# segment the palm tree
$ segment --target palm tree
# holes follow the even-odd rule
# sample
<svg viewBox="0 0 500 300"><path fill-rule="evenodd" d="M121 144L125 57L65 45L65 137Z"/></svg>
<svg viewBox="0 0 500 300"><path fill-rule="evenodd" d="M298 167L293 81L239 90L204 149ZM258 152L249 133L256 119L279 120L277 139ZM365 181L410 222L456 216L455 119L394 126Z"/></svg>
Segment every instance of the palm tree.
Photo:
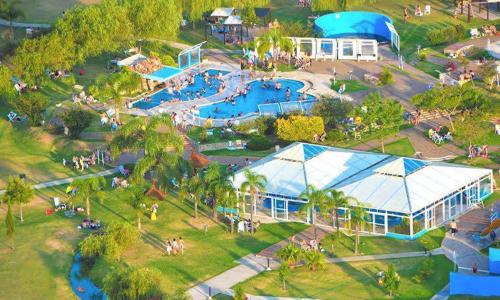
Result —
<svg viewBox="0 0 500 300"><path fill-rule="evenodd" d="M105 179L102 177L91 177L83 179L78 179L74 180L71 184L72 187L76 188L76 199L85 200L86 210L86 214L89 219L90 217L90 198L92 194L100 190L105 184Z"/></svg>
<svg viewBox="0 0 500 300"><path fill-rule="evenodd" d="M0 18L6 19L8 21L12 39L14 39L14 31L13 22L16 20L25 18L25 16L24 12L16 7L16 5L20 2L17 0L12 0L4 5L0 10Z"/></svg>
<svg viewBox="0 0 500 300"><path fill-rule="evenodd" d="M188 190L194 206L194 218L197 219L198 217L198 204L201 200L204 194L205 189L205 185L201 177L197 175L195 175L189 179L188 186Z"/></svg>
<svg viewBox="0 0 500 300"><path fill-rule="evenodd" d="M116 118L118 122L120 119L120 110L123 105L123 95L129 95L138 89L140 85L140 77L135 73L129 71L124 68L121 72L112 74L113 75L99 77L97 81L98 93L113 100Z"/></svg>
<svg viewBox="0 0 500 300"><path fill-rule="evenodd" d="M217 204L218 200L229 188L233 188L230 178L234 175L228 171L227 168L216 162L209 164L203 178L207 185L206 193L212 198L213 202L212 213L212 217L215 218L217 217Z"/></svg>
<svg viewBox="0 0 500 300"><path fill-rule="evenodd" d="M135 183L143 182L144 176L147 172L152 172L153 177L161 184L165 185L168 184L170 177L168 176L172 169L177 169L177 167L182 160L182 155L184 151L184 139L177 132L169 116L160 115L148 119L144 118L135 118L123 126L114 137L110 145L113 156L116 157L124 152L132 152L138 155L142 149L145 152L142 158L137 161L131 179Z"/></svg>
<svg viewBox="0 0 500 300"><path fill-rule="evenodd" d="M324 210L325 202L327 198L327 194L325 191L318 189L312 185L307 185L306 190L299 195L299 198L307 199L308 200L300 209L301 212L312 212L312 222L314 229L314 236L317 240L316 214L318 208L320 211Z"/></svg>
<svg viewBox="0 0 500 300"><path fill-rule="evenodd" d="M359 202L356 202L355 206L351 206L350 211L351 216L350 221L353 226L354 226L355 232L355 248L354 253L358 255L358 251L360 240L359 231L360 233L361 228L365 223L369 222L370 215L366 212L365 208L361 207Z"/></svg>
<svg viewBox="0 0 500 300"><path fill-rule="evenodd" d="M296 265L302 257L303 253L301 249L293 244L289 243L284 247L280 249L277 253L277 257L280 259L289 266L292 267Z"/></svg>
<svg viewBox="0 0 500 300"><path fill-rule="evenodd" d="M275 59L277 52L278 48L283 51L287 52L291 52L293 49L293 45L292 41L288 38L283 36L280 30L276 28L270 30L265 34L260 37L256 41L256 51L260 59L262 59L266 53L272 49L272 58Z"/></svg>
<svg viewBox="0 0 500 300"><path fill-rule="evenodd" d="M146 196L143 188L139 187L134 187L131 192L132 198L131 196L130 202L129 202L132 207L136 211L137 225L138 230L141 231L142 227L141 221L141 217L144 211L144 207L148 207L151 202L152 204L152 200L150 197Z"/></svg>
<svg viewBox="0 0 500 300"><path fill-rule="evenodd" d="M253 223L255 209L256 205L256 197L258 193L262 194L265 193L267 182L267 180L265 176L257 173L249 169L244 169L244 175L246 180L240 185L240 190L243 194L244 200L246 193L249 193L251 202L251 223L253 227L254 221ZM256 231L252 230L252 234Z"/></svg>
<svg viewBox="0 0 500 300"><path fill-rule="evenodd" d="M223 189L219 195L219 201L223 209L224 216L226 214L226 210L229 209L230 213L229 212L230 222L230 232L234 234L234 214L233 212L236 207L238 203L237 195L235 190L233 186L232 185L228 185L224 187L222 187Z"/></svg>
<svg viewBox="0 0 500 300"><path fill-rule="evenodd" d="M324 257L322 253L318 251L309 251L304 253L305 266L310 270L314 272L315 271L324 267L325 261Z"/></svg>
<svg viewBox="0 0 500 300"><path fill-rule="evenodd" d="M7 187L5 192L2 198L4 202L13 204L15 203L19 205L20 221L24 223L23 212L23 205L28 203L34 198L34 193L32 187L28 184L22 179L18 177L9 177Z"/></svg>
<svg viewBox="0 0 500 300"><path fill-rule="evenodd" d="M329 212L332 217L332 225L336 227L337 231L337 235L340 236L340 231L339 218L340 208L344 208L348 206L350 201L354 201L355 199L353 197L347 196L341 191L334 190L330 190L327 196L325 204L326 209L324 210ZM335 216L335 220L333 223L333 216Z"/></svg>

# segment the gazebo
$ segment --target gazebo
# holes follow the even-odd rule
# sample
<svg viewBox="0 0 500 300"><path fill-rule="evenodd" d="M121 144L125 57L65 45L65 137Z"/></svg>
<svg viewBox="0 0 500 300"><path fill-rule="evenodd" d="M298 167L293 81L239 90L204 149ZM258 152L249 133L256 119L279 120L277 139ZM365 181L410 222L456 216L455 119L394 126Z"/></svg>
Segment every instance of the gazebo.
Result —
<svg viewBox="0 0 500 300"><path fill-rule="evenodd" d="M243 40L243 24L240 16L229 16L224 22L224 45L226 42L226 37L227 33L231 33L234 29L235 34L237 30L238 27L240 31L240 42L244 41Z"/></svg>

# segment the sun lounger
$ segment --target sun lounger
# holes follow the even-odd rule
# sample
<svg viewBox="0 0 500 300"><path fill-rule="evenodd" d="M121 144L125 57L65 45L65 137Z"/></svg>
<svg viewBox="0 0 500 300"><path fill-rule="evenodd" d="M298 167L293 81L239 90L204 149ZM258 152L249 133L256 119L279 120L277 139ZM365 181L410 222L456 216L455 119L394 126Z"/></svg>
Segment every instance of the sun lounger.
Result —
<svg viewBox="0 0 500 300"><path fill-rule="evenodd" d="M14 112L10 112L8 115L9 122L14 122L17 116L18 115Z"/></svg>
<svg viewBox="0 0 500 300"><path fill-rule="evenodd" d="M431 13L431 5L425 5L424 11L424 15L430 15Z"/></svg>
<svg viewBox="0 0 500 300"><path fill-rule="evenodd" d="M471 38L479 38L481 35L478 29L476 28L471 28L470 31Z"/></svg>
<svg viewBox="0 0 500 300"><path fill-rule="evenodd" d="M60 204L60 199L59 197L55 197L53 198L54 206L55 207L57 208Z"/></svg>

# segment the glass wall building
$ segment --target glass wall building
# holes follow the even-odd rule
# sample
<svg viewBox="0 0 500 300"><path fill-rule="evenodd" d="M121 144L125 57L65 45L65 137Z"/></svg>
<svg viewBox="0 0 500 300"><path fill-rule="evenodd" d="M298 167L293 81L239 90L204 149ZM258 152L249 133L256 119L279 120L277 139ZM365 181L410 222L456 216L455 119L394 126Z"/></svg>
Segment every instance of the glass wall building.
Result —
<svg viewBox="0 0 500 300"><path fill-rule="evenodd" d="M492 170L448 163L422 160L376 153L366 152L301 143L295 143L247 167L267 178L266 193L259 195L255 207L251 208L248 200L246 212L254 208L256 215L286 221L311 222L312 214L299 213L301 206L307 201L298 197L306 188L310 184L320 189L327 190L333 189L342 191L348 196L355 197L368 212L369 217L363 229L367 233L380 234L402 239L413 239L474 207L493 192L493 175ZM342 228L349 228L351 212L348 208L341 208L340 213L340 224ZM233 183L237 189L245 179L242 169L235 176ZM324 219L318 215L317 223L326 226L332 226L332 220ZM243 195L248 194L244 191L238 191Z"/></svg>

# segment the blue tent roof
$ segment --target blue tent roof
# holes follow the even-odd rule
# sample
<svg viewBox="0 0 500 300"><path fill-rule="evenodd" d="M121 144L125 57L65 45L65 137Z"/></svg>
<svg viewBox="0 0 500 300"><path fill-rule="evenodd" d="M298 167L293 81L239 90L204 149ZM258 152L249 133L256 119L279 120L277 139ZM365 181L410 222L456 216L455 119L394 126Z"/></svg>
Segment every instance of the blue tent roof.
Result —
<svg viewBox="0 0 500 300"><path fill-rule="evenodd" d="M304 157L304 161L314 157L328 149L327 147L309 144L303 144Z"/></svg>

